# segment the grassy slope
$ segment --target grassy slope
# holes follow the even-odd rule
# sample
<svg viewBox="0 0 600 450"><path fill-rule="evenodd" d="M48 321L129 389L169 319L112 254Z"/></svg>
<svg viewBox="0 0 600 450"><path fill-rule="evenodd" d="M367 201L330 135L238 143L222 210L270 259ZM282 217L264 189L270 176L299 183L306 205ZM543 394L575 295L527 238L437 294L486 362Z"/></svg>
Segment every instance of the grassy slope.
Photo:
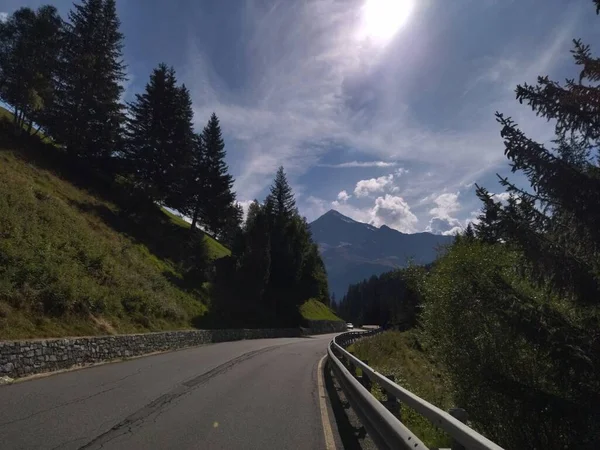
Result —
<svg viewBox="0 0 600 450"><path fill-rule="evenodd" d="M313 299L309 299L300 307L300 311L304 319L311 320L321 320L342 321L342 319L336 316L332 310L320 301Z"/></svg>
<svg viewBox="0 0 600 450"><path fill-rule="evenodd" d="M34 152L14 149L24 145L4 142L12 139L1 139L0 148L0 339L10 339L153 331L188 327L206 312L207 294L205 290L186 291L182 277L171 257L178 252L171 245L174 241L186 239L191 225L179 216L163 208L157 217L138 218L137 226L122 219L119 206L58 175L61 170ZM311 298L301 306L302 317L311 320L341 320L327 306ZM231 254L230 250L208 235L204 235L209 258L216 259ZM12 120L12 114L0 106L0 119ZM157 228L157 232L148 234L139 227L151 222L145 229ZM57 312L56 304L63 309Z"/></svg>
<svg viewBox="0 0 600 450"><path fill-rule="evenodd" d="M209 255L211 259L217 259L231 254L231 251L224 246L219 242L211 237L205 234L205 241L207 245ZM189 230L191 224L186 221L181 217L172 213L166 209L162 208L162 210L170 219L172 223L184 229Z"/></svg>
<svg viewBox="0 0 600 450"><path fill-rule="evenodd" d="M454 406L452 398L452 388L444 381L449 378L427 356L420 346L417 333L413 331L400 332L394 331L388 331L363 341L359 341L351 347L357 357L368 361L371 366L384 375L394 375L397 383L424 399L446 411ZM450 441L446 433L435 427L427 420L405 405L402 405L402 422L411 430L429 447L450 447Z"/></svg>
<svg viewBox="0 0 600 450"><path fill-rule="evenodd" d="M0 339L124 332L137 332L190 327L193 321L206 311L206 294L200 291L188 292L178 285L182 277L174 263L162 254L158 255L150 249L152 243L140 241L117 229L107 218L118 215L118 207L58 177L51 171L34 164L20 152L0 148ZM229 251L210 237L206 237L210 254L215 258ZM176 233L182 224L177 224L165 235ZM165 225L174 220L163 215Z"/></svg>

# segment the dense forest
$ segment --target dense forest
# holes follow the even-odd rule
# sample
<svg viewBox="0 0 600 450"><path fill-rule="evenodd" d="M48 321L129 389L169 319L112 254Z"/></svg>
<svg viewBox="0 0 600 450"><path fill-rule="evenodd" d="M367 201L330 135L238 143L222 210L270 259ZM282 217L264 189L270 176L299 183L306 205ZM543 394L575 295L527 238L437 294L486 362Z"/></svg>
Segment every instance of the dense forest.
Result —
<svg viewBox="0 0 600 450"><path fill-rule="evenodd" d="M3 140L30 147L43 145L44 157L60 161L62 174L84 180L88 189L101 187L119 207L119 217L114 220L136 237L152 235L155 241L161 240L161 229L154 230L149 213L163 207L191 219L189 234L170 244L184 279L176 281L194 295L209 288L215 316L239 325L298 324L297 306L310 297L328 302L328 290L324 268L305 221L298 213L282 167L277 174L271 193L263 204L254 203L244 224L242 208L233 189L234 180L225 161L226 151L220 123L216 114L212 114L201 131L195 131L191 96L186 86L178 81L174 68L160 62L152 72L144 90L128 103L123 102L126 67L122 54L123 38L114 0L84 0L73 6L66 20L60 17L55 7L48 5L36 9L20 8L0 24L0 100L12 109L11 123L2 125ZM33 270L15 270L23 265L17 246L0 247L0 278L10 289L13 307L30 309L54 315L107 313L107 301L100 296L75 294L67 302L54 277L37 288L34 301L25 291L36 284L31 278ZM148 316L169 314L159 308L140 307L139 293L125 293L118 308ZM204 232L233 249L231 256L213 266L207 253ZM101 268L89 266L97 284L109 283ZM1 205L12 214L17 214L15 204ZM5 226L18 223L7 216Z"/></svg>
<svg viewBox="0 0 600 450"><path fill-rule="evenodd" d="M408 268L396 270L372 277L359 283L350 285L347 292L339 302L333 306L338 314L346 320L360 326L366 324L405 329L415 325L421 301L417 283L426 268L418 266L413 266Z"/></svg>

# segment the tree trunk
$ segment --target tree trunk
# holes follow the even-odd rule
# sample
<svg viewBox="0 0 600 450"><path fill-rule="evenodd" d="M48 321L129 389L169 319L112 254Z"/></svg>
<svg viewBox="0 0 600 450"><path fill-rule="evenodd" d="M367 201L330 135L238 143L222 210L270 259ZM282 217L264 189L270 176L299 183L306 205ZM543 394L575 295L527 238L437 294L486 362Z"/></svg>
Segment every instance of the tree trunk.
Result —
<svg viewBox="0 0 600 450"><path fill-rule="evenodd" d="M199 202L198 202L195 207L192 219L191 228L190 228L192 232L194 232L196 228L196 224L198 219L199 211Z"/></svg>
<svg viewBox="0 0 600 450"><path fill-rule="evenodd" d="M21 132L22 130L23 132L24 120L25 116L25 112L23 109L20 113L20 114L18 122L18 126Z"/></svg>
<svg viewBox="0 0 600 450"><path fill-rule="evenodd" d="M34 136L38 135L39 131L40 133L41 127L42 126L38 126L32 136Z"/></svg>
<svg viewBox="0 0 600 450"><path fill-rule="evenodd" d="M31 119L30 118L28 125L27 134L30 135L31 135L31 132L33 127L33 123Z"/></svg>

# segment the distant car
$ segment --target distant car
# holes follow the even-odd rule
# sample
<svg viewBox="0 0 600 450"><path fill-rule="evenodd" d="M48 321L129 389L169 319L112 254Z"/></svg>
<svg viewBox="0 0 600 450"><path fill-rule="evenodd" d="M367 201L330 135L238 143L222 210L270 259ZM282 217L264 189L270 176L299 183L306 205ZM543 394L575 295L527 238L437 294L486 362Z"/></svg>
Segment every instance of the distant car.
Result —
<svg viewBox="0 0 600 450"><path fill-rule="evenodd" d="M354 325L352 323L348 323L346 324L347 328L348 329L354 329Z"/></svg>

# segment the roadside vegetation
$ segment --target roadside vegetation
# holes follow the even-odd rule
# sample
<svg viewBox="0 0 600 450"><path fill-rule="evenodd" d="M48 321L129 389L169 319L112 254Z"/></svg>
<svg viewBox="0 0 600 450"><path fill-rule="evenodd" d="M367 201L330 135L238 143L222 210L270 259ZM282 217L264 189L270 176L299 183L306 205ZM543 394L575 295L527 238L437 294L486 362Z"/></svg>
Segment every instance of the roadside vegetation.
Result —
<svg viewBox="0 0 600 450"><path fill-rule="evenodd" d="M454 406L453 393L448 374L433 360L429 351L423 347L422 340L417 329L403 332L389 331L376 335L366 340L357 342L349 348L359 359L368 361L369 365L385 376L393 376L396 382L408 390L445 411L447 411ZM449 436L442 430L436 427L428 420L403 403L400 408L400 420L423 441L428 448L449 448L451 444ZM374 387L373 392L378 398L383 399L383 394L378 388Z"/></svg>

